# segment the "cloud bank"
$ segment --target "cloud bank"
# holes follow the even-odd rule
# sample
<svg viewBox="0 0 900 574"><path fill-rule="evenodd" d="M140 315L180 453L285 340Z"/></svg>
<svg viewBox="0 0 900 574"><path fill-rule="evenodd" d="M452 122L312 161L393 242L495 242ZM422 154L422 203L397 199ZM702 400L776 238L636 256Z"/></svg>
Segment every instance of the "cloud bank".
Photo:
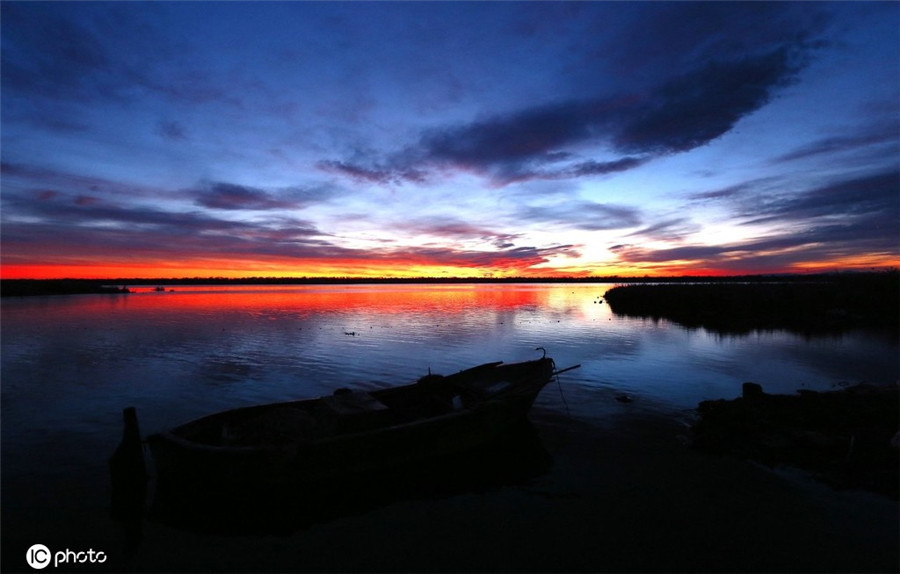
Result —
<svg viewBox="0 0 900 574"><path fill-rule="evenodd" d="M709 143L729 131L744 117L766 105L780 89L794 82L808 61L810 46L803 40L759 54L748 54L728 59L716 59L661 83L646 93L624 93L609 97L566 101L529 107L513 113L425 131L414 144L385 159L374 158L368 163L345 160L322 160L319 168L355 179L376 183L422 183L439 172L468 171L482 175L498 186L529 180L575 178L610 174L636 168L655 157L686 152ZM586 145L594 146L617 157L610 160L587 159L574 150Z"/></svg>
<svg viewBox="0 0 900 574"><path fill-rule="evenodd" d="M407 270L440 273L569 273L800 270L816 266L892 265L900 261L896 186L900 148L897 3L465 3L461 4L197 3L86 4L1 2L2 224L3 264L145 261L255 266L291 274L329 265L337 273Z"/></svg>

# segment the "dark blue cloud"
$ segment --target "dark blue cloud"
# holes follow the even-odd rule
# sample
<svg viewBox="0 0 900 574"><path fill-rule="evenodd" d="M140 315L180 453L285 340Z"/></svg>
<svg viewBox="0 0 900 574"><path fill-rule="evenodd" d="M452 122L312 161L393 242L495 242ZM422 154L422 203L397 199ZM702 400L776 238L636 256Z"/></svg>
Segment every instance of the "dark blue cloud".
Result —
<svg viewBox="0 0 900 574"><path fill-rule="evenodd" d="M900 172L893 170L836 181L795 194L778 196L763 199L741 214L749 219L744 224L754 224L793 221L813 221L820 218L840 217L849 221L862 216L876 216L889 226L887 229L894 231L893 239L900 237Z"/></svg>
<svg viewBox="0 0 900 574"><path fill-rule="evenodd" d="M688 151L708 143L733 129L741 119L765 106L786 86L794 82L823 42L819 38L829 23L827 11L820 6L799 8L788 4L750 3L687 3L622 6L610 22L610 12L575 9L554 13L554 26L574 27L577 20L582 26L571 46L572 62L581 62L583 70L568 69L579 97L549 97L539 103L465 123L438 127L423 132L417 141L393 155L322 162L319 166L353 178L379 183L423 182L424 174L459 170L477 172L499 186L532 179L563 179L606 175L635 168L657 156ZM620 156L602 160L582 156L585 144ZM530 35L537 34L534 18L524 18L518 25ZM603 82L590 81L591 70Z"/></svg>
<svg viewBox="0 0 900 574"><path fill-rule="evenodd" d="M213 217L203 212L174 212L156 208L117 203L92 196L47 190L41 190L31 194L4 194L3 205L19 217L25 217L60 226L99 227L107 226L133 230L137 232L141 229L163 229L168 233L179 235L208 232L230 232L242 228L244 224ZM11 224L7 222L4 228Z"/></svg>
<svg viewBox="0 0 900 574"><path fill-rule="evenodd" d="M508 249L515 246L515 241L523 235L516 233L500 232L493 229L452 218L444 217L437 219L411 219L407 217L400 221L394 223L392 227L414 235L426 235L450 241L461 241L474 240L488 242L501 249Z"/></svg>
<svg viewBox="0 0 900 574"><path fill-rule="evenodd" d="M615 148L623 152L661 154L687 151L706 144L732 129L740 119L767 104L777 90L794 81L804 64L805 52L800 46L782 47L765 54L745 57L727 61L713 61L689 73L666 82L646 101L626 111L619 126L614 130L613 141Z"/></svg>
<svg viewBox="0 0 900 574"><path fill-rule="evenodd" d="M202 208L226 210L280 211L302 209L312 205L331 202L341 197L347 191L337 187L327 185L305 186L292 186L269 189L264 189L227 182L203 182L190 188L178 190L166 190L100 178L85 176L23 163L1 162L0 173L4 179L4 199L24 208L28 208L35 195L53 197L87 197L108 198L109 205L117 205L124 210L128 208L128 202L159 203L163 201L188 202ZM61 207L48 204L41 207L48 209ZM161 212L165 210L150 210Z"/></svg>
<svg viewBox="0 0 900 574"><path fill-rule="evenodd" d="M166 254L188 258L214 255L223 256L335 257L345 256L348 251L334 244L312 222L283 216L257 221L236 221L217 217L201 211L180 212L151 207L119 204L89 196L44 190L40 192L3 195L4 211L15 212L16 218L4 220L0 234L3 244L10 247L3 260L8 263L20 259L24 261L39 253L43 258L91 257L105 254L117 257L162 257ZM48 242L55 246L52 255L46 252Z"/></svg>
<svg viewBox="0 0 900 574"><path fill-rule="evenodd" d="M630 206L598 203L587 201L570 200L556 202L552 205L538 206L521 206L518 210L517 218L523 221L590 231L620 229L634 227L641 224L642 218L640 210Z"/></svg>
<svg viewBox="0 0 900 574"><path fill-rule="evenodd" d="M398 248L375 250L369 254L369 258L390 261L400 261L405 263L436 264L467 268L483 268L491 270L506 269L520 271L548 262L553 256L578 257L580 254L578 245L566 244L558 244L545 247L527 246L500 248L488 251L425 246L425 247Z"/></svg>
<svg viewBox="0 0 900 574"><path fill-rule="evenodd" d="M197 192L196 204L209 208L228 210L259 210L282 209L296 207L293 202L279 199L260 189L223 182L215 182Z"/></svg>
<svg viewBox="0 0 900 574"><path fill-rule="evenodd" d="M554 159L550 154L559 150L568 144L588 138L593 130L609 120L606 113L593 111L598 109L609 110L617 107L613 103L585 102L566 102L536 107L505 116L487 119L466 125L446 128L426 133L415 148L427 161L444 162L464 167L487 168L494 166L513 166L527 162L546 162Z"/></svg>
<svg viewBox="0 0 900 574"><path fill-rule="evenodd" d="M633 169L647 162L648 158L628 157L624 157L620 159L609 161L599 161L589 160L576 164L570 168L562 170L556 174L559 178L581 177L585 176L604 175ZM545 177L550 177L555 174L550 173L544 173Z"/></svg>
<svg viewBox="0 0 900 574"><path fill-rule="evenodd" d="M861 150L869 150L875 157L880 156L893 161L900 153L900 142L897 137L900 132L900 123L896 113L896 109L892 109L880 122L854 132L821 138L805 144L790 152L775 158L774 162L786 162L802 160L837 154L844 154Z"/></svg>
<svg viewBox="0 0 900 574"><path fill-rule="evenodd" d="M329 160L324 160L316 163L317 167L324 171L350 177L354 180L378 184L394 184L401 185L405 182L426 183L428 176L425 171L414 167L388 166L380 165L365 166L352 162Z"/></svg>
<svg viewBox="0 0 900 574"><path fill-rule="evenodd" d="M309 186L293 186L267 190L248 186L225 182L208 182L183 192L186 196L194 198L195 204L208 208L226 210L247 210L270 211L303 209L312 205L328 203L342 196L346 190L327 185Z"/></svg>
<svg viewBox="0 0 900 574"><path fill-rule="evenodd" d="M767 104L779 89L793 82L806 62L809 48L804 42L788 46L780 46L768 52L706 63L698 68L663 82L647 95L624 95L594 99L574 100L536 106L513 113L427 131L416 144L386 160L375 160L368 165L347 161L325 161L319 167L377 183L401 182L407 180L424 181L424 171L442 169L469 170L486 175L499 185L530 179L555 179L609 174L634 168L656 156L687 151L706 144L732 129L739 120ZM581 158L567 150L584 143L602 145L623 156L613 160L599 161Z"/></svg>
<svg viewBox="0 0 900 574"><path fill-rule="evenodd" d="M735 1L731 2L668 2L636 3L621 10L625 18L609 31L611 41L597 45L590 55L596 63L608 62L609 75L622 78L632 85L654 86L653 78L682 74L715 60L728 60L768 52L774 47L815 41L829 25L832 17L830 7L825 3L810 3Z"/></svg>
<svg viewBox="0 0 900 574"><path fill-rule="evenodd" d="M628 237L641 237L657 241L680 241L701 229L699 225L687 217L674 217L676 218L665 219L649 225L629 234Z"/></svg>

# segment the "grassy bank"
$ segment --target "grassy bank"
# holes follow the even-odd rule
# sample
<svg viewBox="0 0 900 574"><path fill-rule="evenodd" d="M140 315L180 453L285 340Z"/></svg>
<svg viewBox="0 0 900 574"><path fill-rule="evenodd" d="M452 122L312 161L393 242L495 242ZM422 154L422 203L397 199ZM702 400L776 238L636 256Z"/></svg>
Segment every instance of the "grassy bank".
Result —
<svg viewBox="0 0 900 574"><path fill-rule="evenodd" d="M0 296L4 297L17 296L31 296L77 294L120 294L129 292L127 288L111 285L106 282L95 280L67 279L48 280L15 279L0 281Z"/></svg>
<svg viewBox="0 0 900 574"><path fill-rule="evenodd" d="M751 282L676 284L648 284L617 286L606 293L606 298L613 312L620 315L669 320L687 327L701 327L724 333L745 333L755 329L786 329L803 332L839 332L855 328L886 330L896 334L900 325L900 272L826 276L814 281Z"/></svg>

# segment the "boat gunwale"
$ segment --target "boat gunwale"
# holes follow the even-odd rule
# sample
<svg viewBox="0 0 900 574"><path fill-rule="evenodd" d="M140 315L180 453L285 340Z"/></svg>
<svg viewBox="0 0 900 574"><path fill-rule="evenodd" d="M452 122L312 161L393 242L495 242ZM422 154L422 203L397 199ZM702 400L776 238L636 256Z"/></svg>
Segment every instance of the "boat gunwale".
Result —
<svg viewBox="0 0 900 574"><path fill-rule="evenodd" d="M263 453L295 452L305 448L356 440L361 437L403 430L407 428L428 424L444 422L450 419L468 417L488 409L492 406L505 404L508 399L492 398L483 401L471 408L464 408L451 412L361 431L339 434L311 440L298 439L281 445L214 445L190 440L175 434L174 430L191 423L186 423L172 430L153 434L148 437L148 441L164 439L188 449L213 453ZM259 408L285 406L295 402L306 402L304 401L294 401L286 403L273 403L255 406ZM535 391L535 395L549 383L549 379ZM201 417L198 421L208 417ZM313 401L319 399L308 399Z"/></svg>
<svg viewBox="0 0 900 574"><path fill-rule="evenodd" d="M494 396L482 400L472 407L465 407L446 413L411 420L376 428L327 436L315 439L297 439L278 445L261 443L257 445L215 445L188 439L177 434L177 430L218 417L227 418L243 412L258 410L263 412L268 409L315 403L324 397L319 397L254 405L248 405L199 417L168 430L152 434L147 437L148 444L161 440L167 441L185 449L213 454L249 455L253 453L288 454L296 454L307 448L313 448L357 440L362 437L400 431L409 428L448 421L453 419L473 416L496 405L502 405L510 400L510 396ZM495 368L499 366L509 367L542 361L544 358L507 364L500 360L483 364L443 377L448 379L472 373L480 369ZM384 391L394 391L415 388L418 382L413 382L408 384L369 391L377 398L377 394ZM534 386L535 397L552 379L552 375Z"/></svg>

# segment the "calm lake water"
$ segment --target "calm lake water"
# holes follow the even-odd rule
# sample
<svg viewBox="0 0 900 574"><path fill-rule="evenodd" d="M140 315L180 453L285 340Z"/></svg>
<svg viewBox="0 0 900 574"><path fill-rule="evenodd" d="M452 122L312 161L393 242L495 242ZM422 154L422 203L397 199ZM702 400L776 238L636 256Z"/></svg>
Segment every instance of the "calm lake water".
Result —
<svg viewBox="0 0 900 574"><path fill-rule="evenodd" d="M276 286L177 286L172 293L142 288L129 295L89 295L2 299L2 457L4 570L29 569L17 555L33 543L55 548L112 549L118 536L107 515L107 459L121 436L121 408L137 406L142 434L159 431L204 414L243 405L317 396L341 386L370 389L411 381L428 372L447 373L492 360L516 361L537 358L542 346L561 368L580 363L581 368L564 374L540 394L532 418L536 425L558 417L592 426L608 425L629 408L688 420L699 400L738 397L742 381L756 381L770 392L793 392L800 388L824 390L861 381L891 385L900 378L897 340L857 331L837 337L808 338L782 331L724 336L667 323L615 316L603 299L608 284ZM635 398L629 405L614 400L624 393ZM175 559L166 568L179 569Z"/></svg>

